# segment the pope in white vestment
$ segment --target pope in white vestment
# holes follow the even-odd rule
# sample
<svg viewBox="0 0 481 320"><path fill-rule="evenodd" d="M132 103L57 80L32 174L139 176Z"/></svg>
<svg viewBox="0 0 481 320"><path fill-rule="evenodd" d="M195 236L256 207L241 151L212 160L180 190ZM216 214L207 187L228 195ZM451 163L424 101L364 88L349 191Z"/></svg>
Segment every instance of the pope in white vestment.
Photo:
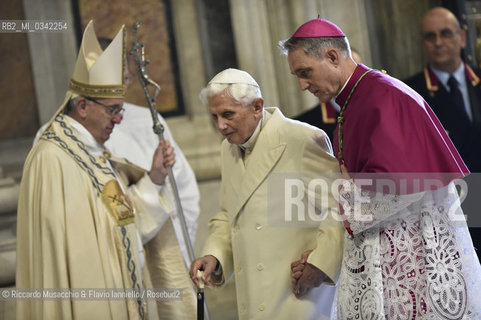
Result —
<svg viewBox="0 0 481 320"><path fill-rule="evenodd" d="M91 21L85 30L81 48L66 100L51 120L39 141L30 152L24 166L18 206L16 288L21 289L55 290L62 289L87 289L85 299L29 299L17 301L17 319L158 319L155 301L146 299L139 295L144 289L152 287L141 240L152 230L159 229L163 218L172 211L172 204L158 178L159 168L165 165L156 160L149 174L142 169L119 159L114 159L103 146L114 126L120 122L125 89L123 85L123 27L105 51L100 50ZM129 289L134 298L100 299L95 295L95 288L98 293Z"/></svg>

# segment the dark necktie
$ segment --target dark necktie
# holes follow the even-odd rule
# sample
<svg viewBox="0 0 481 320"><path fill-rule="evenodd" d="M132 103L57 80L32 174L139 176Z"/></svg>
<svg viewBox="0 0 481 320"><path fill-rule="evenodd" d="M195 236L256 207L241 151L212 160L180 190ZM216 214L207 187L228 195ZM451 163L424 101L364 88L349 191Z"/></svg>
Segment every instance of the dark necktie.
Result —
<svg viewBox="0 0 481 320"><path fill-rule="evenodd" d="M465 116L467 119L467 115L466 110L464 104L463 97L459 88L457 80L455 79L453 75L451 75L448 80L448 84L450 89L450 95L454 104L455 104L456 110L459 114Z"/></svg>

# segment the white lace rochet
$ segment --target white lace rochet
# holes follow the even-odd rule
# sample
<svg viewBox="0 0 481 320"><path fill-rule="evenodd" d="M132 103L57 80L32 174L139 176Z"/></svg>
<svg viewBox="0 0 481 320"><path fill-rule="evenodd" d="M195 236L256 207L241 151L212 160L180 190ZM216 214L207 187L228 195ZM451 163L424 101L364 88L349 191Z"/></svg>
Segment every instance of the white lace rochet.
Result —
<svg viewBox="0 0 481 320"><path fill-rule="evenodd" d="M341 188L340 197L342 207L353 236L346 233L343 262L337 290L337 312L332 318L346 320L357 319L481 319L481 267L474 250L455 187L453 183L441 189L406 195L385 195L368 191L362 191L350 180L346 180Z"/></svg>

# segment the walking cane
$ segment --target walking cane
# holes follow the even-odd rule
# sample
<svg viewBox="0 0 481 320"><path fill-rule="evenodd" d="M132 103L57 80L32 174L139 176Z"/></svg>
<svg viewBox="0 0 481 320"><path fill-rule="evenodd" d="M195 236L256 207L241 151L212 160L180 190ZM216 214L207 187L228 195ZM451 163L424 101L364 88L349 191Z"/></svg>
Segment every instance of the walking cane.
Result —
<svg viewBox="0 0 481 320"><path fill-rule="evenodd" d="M197 270L197 272L196 276L199 283L199 287L197 293L197 320L204 320L204 306L205 302L204 297L204 283L202 279L203 271Z"/></svg>
<svg viewBox="0 0 481 320"><path fill-rule="evenodd" d="M158 135L160 141L165 141L163 133L164 131L164 126L160 123L155 105L156 103L156 98L160 91L160 86L149 77L145 68L149 61L145 59L145 45L138 42L137 33L140 23L136 22L133 26L133 46L129 53L134 56L136 67L140 82L147 100L153 121L153 132ZM181 205L177 187L173 173L172 167L168 167L168 177L173 192L176 208L181 226L183 236L188 252L188 265L190 266L195 257L193 247L189 235L185 218L182 207ZM204 300L203 306L205 309L205 315L207 320L210 319L207 307ZM149 90L149 86L153 87L154 91L152 95ZM202 290L202 298L203 296L203 288Z"/></svg>

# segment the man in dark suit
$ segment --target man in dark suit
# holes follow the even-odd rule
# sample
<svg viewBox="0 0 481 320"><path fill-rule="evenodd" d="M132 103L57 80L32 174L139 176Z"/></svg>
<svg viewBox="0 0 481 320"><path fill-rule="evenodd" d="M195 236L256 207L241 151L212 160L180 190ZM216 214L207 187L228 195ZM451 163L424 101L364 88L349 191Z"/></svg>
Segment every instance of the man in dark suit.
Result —
<svg viewBox="0 0 481 320"><path fill-rule="evenodd" d="M435 7L426 13L422 22L422 46L428 63L423 71L405 80L405 83L421 94L431 107L441 122L472 174L465 179L468 184L468 195L462 205L465 214L467 215L474 246L478 249L478 257L480 256L481 240L481 217L477 214L480 202L477 195L481 187L481 70L470 66L461 59L462 50L466 44L466 32L461 29L458 21L453 13L443 7Z"/></svg>
<svg viewBox="0 0 481 320"><path fill-rule="evenodd" d="M335 129L337 125L337 118L341 108L333 99L325 103L318 104L312 108L296 116L295 119L304 122L321 129L327 134L332 144L333 141L333 136ZM352 57L356 63L362 63L361 58L359 54L355 49L351 48Z"/></svg>
<svg viewBox="0 0 481 320"><path fill-rule="evenodd" d="M471 172L481 172L481 102L480 69L468 66L461 58L461 52L466 44L466 32L461 29L458 21L452 12L444 8L436 7L427 12L422 22L423 42L423 49L428 62L423 71L404 81L424 97L440 120ZM457 89L451 89L452 85L457 85Z"/></svg>

